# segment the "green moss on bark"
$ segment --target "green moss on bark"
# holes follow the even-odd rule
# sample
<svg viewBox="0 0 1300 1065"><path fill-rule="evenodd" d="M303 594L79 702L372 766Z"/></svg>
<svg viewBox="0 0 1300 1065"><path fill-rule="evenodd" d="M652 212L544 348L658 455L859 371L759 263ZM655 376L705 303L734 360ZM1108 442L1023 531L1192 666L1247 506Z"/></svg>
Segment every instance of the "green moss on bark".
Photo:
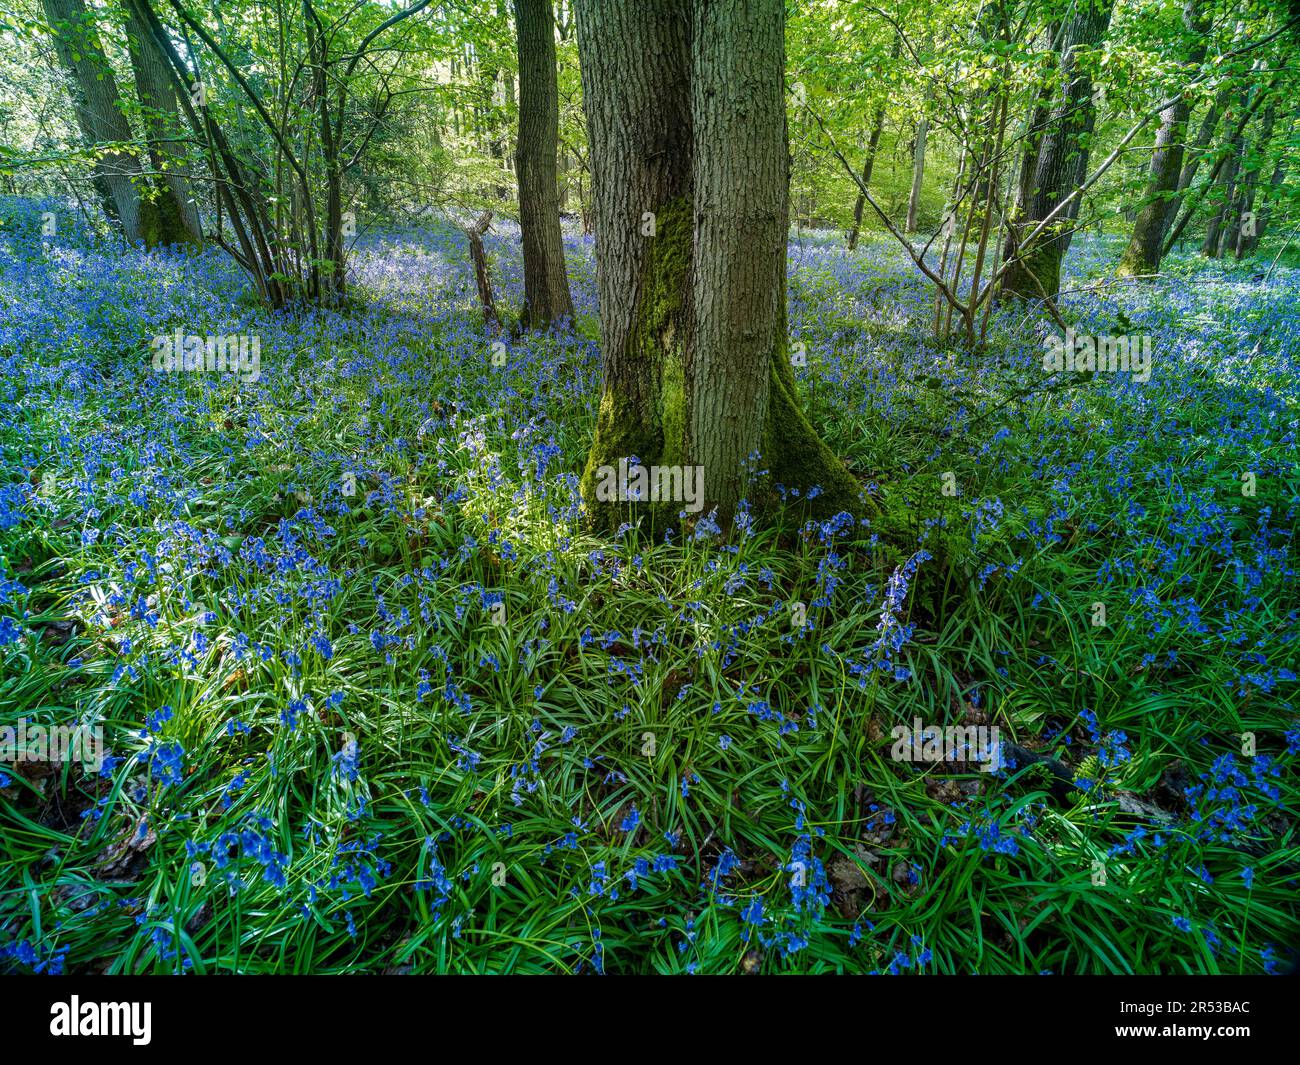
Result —
<svg viewBox="0 0 1300 1065"><path fill-rule="evenodd" d="M1045 296L1055 299L1059 291L1060 283L1061 254L1054 246L1039 244L1022 255L1020 260L1008 270L1002 284L1002 293L1004 297L1028 300L1041 300Z"/></svg>
<svg viewBox="0 0 1300 1065"><path fill-rule="evenodd" d="M1122 255L1116 269L1116 277L1121 278L1127 278L1152 275L1159 270L1159 261L1152 262L1141 246L1135 241L1131 241Z"/></svg>
<svg viewBox="0 0 1300 1065"><path fill-rule="evenodd" d="M860 485L812 426L802 408L786 344L783 340L773 351L768 415L763 436L763 467L770 472L760 498L751 501L759 512L774 510L781 503L775 485L798 490L805 499L808 489L820 488L820 494L807 505L812 517L827 517L844 510L862 516L869 508Z"/></svg>
<svg viewBox="0 0 1300 1065"><path fill-rule="evenodd" d="M147 248L181 244L194 245L198 243L186 227L180 208L168 190L163 188L153 189L149 196L140 200L140 224L142 238Z"/></svg>
<svg viewBox="0 0 1300 1065"><path fill-rule="evenodd" d="M646 403L638 405L630 395L604 388L601 399L593 441L579 486L594 529L613 530L626 521L641 521L647 533L679 525L680 503L607 503L596 499L597 472L603 466L617 467L619 459L635 456L644 465L677 465L683 461L687 420L683 347L689 328L687 317L693 234L692 204L689 196L679 196L655 209L655 236L643 238L649 242L642 269L640 297L629 339L627 378L642 381L648 394Z"/></svg>
<svg viewBox="0 0 1300 1065"><path fill-rule="evenodd" d="M620 459L636 456L645 467L685 465L688 417L683 346L687 337L693 234L692 206L689 197L680 197L657 208L656 230L643 267L640 301L629 340L630 360L625 378L602 392L593 441L579 485L594 530L612 531L624 522L641 521L643 530L653 536L680 525L681 502L604 502L596 499L599 469L607 466L616 469ZM816 498L791 510L794 515L824 518L844 510L859 516L875 512L855 478L816 432L803 411L781 324L780 340L771 352L768 412L761 443L762 467L769 472L747 495L756 514L772 518L783 506L776 485L799 490L802 499L813 486L821 489ZM641 406L625 386L634 381L644 382L651 401Z"/></svg>

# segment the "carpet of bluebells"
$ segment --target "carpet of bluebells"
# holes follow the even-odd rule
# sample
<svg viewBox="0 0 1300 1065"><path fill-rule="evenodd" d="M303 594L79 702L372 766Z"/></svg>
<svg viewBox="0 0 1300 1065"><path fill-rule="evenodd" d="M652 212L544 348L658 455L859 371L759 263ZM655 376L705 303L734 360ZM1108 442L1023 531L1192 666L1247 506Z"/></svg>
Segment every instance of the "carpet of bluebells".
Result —
<svg viewBox="0 0 1300 1065"><path fill-rule="evenodd" d="M0 720L103 727L103 763L0 763L0 972L865 972L874 973L1279 972L1300 940L1297 504L1300 415L1300 269L1175 256L1159 284L1107 284L1119 247L1112 237L1079 238L1069 257L1063 311L1079 334L1152 336L1154 375L1045 373L1040 316L1000 311L981 353L932 341L932 289L883 238L847 254L836 234L794 234L789 255L790 339L807 344L800 380L812 419L873 497L875 518L812 520L792 489L783 524L741 517L729 541L706 518L653 541L630 521L611 539L585 530L577 488L600 386L591 238L566 237L578 321L570 331L496 335L482 326L463 239L453 227L370 231L357 246L350 304L337 311L266 312L222 253L146 254L87 233L61 214L59 236L41 238L40 202L0 203ZM969 763L896 760L891 728L922 723L995 726L1024 753L990 774ZM261 377L153 371L150 339L175 332L259 337ZM487 240L500 303L517 312L522 290L518 232L499 224Z"/></svg>

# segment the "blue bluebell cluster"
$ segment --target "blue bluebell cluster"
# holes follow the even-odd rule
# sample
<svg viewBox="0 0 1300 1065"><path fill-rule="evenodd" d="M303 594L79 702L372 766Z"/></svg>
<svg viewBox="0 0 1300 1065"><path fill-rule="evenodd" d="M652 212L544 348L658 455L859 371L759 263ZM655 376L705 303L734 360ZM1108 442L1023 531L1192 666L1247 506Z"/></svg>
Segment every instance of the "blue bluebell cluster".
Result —
<svg viewBox="0 0 1300 1065"><path fill-rule="evenodd" d="M819 428L862 477L871 513L808 517L818 485L778 487L792 520L778 536L746 504L729 539L706 519L653 537L634 520L601 540L584 529L577 476L601 391L591 239L567 236L578 327L501 338L508 365L493 366L461 235L440 228L379 231L353 255L355 307L266 314L217 250L185 255L99 248L69 227L39 255L0 243L0 443L19 476L0 486L0 653L7 667L35 659L73 703L106 722L113 755L85 779L79 859L88 870L121 843L179 891L202 862L213 932L178 933L193 913L119 904L143 891L125 882L79 910L43 879L46 921L0 901L0 952L18 968L59 971L78 928L174 972L194 963L189 947L264 912L298 950L332 930L336 952L378 950L369 929L411 921L430 951L501 962L508 947L483 934L485 915L547 907L546 965L610 972L656 963L704 972L753 950L772 968L827 964L901 974L951 964L948 935L907 909L955 863L1041 871L1053 854L1084 868L1093 851L1116 861L1176 847L1187 885L1258 896L1285 876L1266 861L1214 849L1264 837L1300 751L1294 704L1297 623L1294 478L1300 274L1282 270L1267 291L1224 269L1200 286L1173 278L1157 300L1124 288L1064 301L1067 312L1098 331L1121 310L1160 353L1149 388L1120 374L1014 405L1004 395L1035 384L1041 340L995 320L997 352L965 355L926 340L931 293L897 252L873 243L851 256L828 240L806 244L789 265L789 327L815 357L796 371ZM917 706L1041 735L1072 768L1093 757L1109 790L1159 777L1143 732L1155 716L1191 758L1177 816L1075 849L1071 832L1101 832L1095 816L999 805L1009 777L895 772L873 730L910 719ZM182 324L195 333L258 333L264 370L256 383L149 373L146 338ZM1261 751L1247 756L1226 727L1191 742L1186 697L1208 667L1230 715L1261 733ZM1153 891L1136 897L1171 935L1233 938L1190 904L1175 911ZM487 241L503 306L522 298L515 231L506 224ZM80 628L66 650L39 632L53 592ZM1115 249L1081 240L1069 266L1076 280L1102 268ZM31 801L18 770L0 773L0 807ZM37 542L60 554L58 574L19 565ZM1252 965L1275 968L1277 955L1251 927ZM1268 324L1268 368L1242 354ZM956 470L960 495L941 496L936 472ZM836 874L849 854L870 890ZM1241 496L1238 473L1255 472L1261 496Z"/></svg>

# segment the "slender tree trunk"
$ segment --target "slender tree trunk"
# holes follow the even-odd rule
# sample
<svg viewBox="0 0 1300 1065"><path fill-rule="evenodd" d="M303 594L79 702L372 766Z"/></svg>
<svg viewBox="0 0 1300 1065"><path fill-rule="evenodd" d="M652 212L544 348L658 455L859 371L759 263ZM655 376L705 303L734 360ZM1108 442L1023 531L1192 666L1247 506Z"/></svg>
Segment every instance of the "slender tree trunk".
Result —
<svg viewBox="0 0 1300 1065"><path fill-rule="evenodd" d="M1206 232L1202 243L1201 254L1209 258L1219 258L1222 253L1222 242L1230 223L1230 213L1236 185L1236 174L1239 164L1239 158L1235 154L1229 157L1220 181L1220 188L1222 192L1222 201L1214 207L1206 225Z"/></svg>
<svg viewBox="0 0 1300 1065"><path fill-rule="evenodd" d="M883 101L875 111L862 171L862 182L855 203L852 225L847 240L847 249L854 250L858 241L866 197L862 189L869 186L872 174L885 119L885 105ZM891 55L892 60L897 61L901 53L902 35L896 34Z"/></svg>
<svg viewBox="0 0 1300 1065"><path fill-rule="evenodd" d="M868 143L862 170L862 180L864 185L869 185L874 167L874 163L884 122L884 107L877 109ZM861 224L866 201L865 194L859 189L853 212L853 221L847 239L847 247L850 251L855 249L859 239Z"/></svg>
<svg viewBox="0 0 1300 1065"><path fill-rule="evenodd" d="M1222 244L1224 236L1231 230L1237 180L1245 151L1244 123L1238 123L1227 146L1227 161L1218 180L1222 195L1221 201L1215 205L1208 221L1201 251L1202 255L1211 258L1219 258L1223 250ZM1243 91L1240 103L1243 114L1250 114L1249 94Z"/></svg>
<svg viewBox="0 0 1300 1065"><path fill-rule="evenodd" d="M581 485L594 524L607 528L628 519L630 504L601 498L602 472L633 456L643 465L703 467L703 509L715 508L724 527L745 495L761 509L772 502L769 485L751 486L745 466L759 460L771 483L802 490L819 486L814 511L858 508L859 487L813 431L798 402L785 336L784 284L789 205L784 92L784 5L782 0L711 0L693 7L688 0L589 0L576 6L578 41L591 149L604 374L596 431ZM645 510L654 526L676 525L681 502L664 502Z"/></svg>
<svg viewBox="0 0 1300 1065"><path fill-rule="evenodd" d="M1160 267L1162 242L1172 216L1176 211L1179 178L1183 168L1184 143L1190 111L1188 97L1183 93L1161 113L1161 122L1156 139L1143 204L1139 211L1128 246L1121 257L1117 272L1120 277L1156 274ZM1183 12L1184 25L1194 37L1187 56L1187 65L1193 73L1204 61L1207 48L1208 19L1201 11L1202 0L1186 0Z"/></svg>
<svg viewBox="0 0 1300 1065"><path fill-rule="evenodd" d="M560 224L557 173L557 158L559 113L554 34L551 0L515 0L519 69L519 122L516 161L523 249L525 299L524 324L541 328L556 320L573 316Z"/></svg>
<svg viewBox="0 0 1300 1065"><path fill-rule="evenodd" d="M111 143L123 146L96 155L93 171L93 182L108 214L119 222L128 241L137 242L145 238L139 192L134 182L141 174L140 162L132 146L133 136L122 108L117 86L95 30L94 21L83 0L42 0L45 13L53 32L56 51L67 75L77 123L88 148Z"/></svg>
<svg viewBox="0 0 1300 1065"><path fill-rule="evenodd" d="M470 251L471 262L474 272L476 289L485 323L494 328L500 325L495 303L490 274L482 238L491 222L492 211L484 211L474 223L465 229Z"/></svg>
<svg viewBox="0 0 1300 1065"><path fill-rule="evenodd" d="M1201 122L1195 139L1184 154L1184 162L1179 175L1177 190L1180 197L1192 183L1222 117L1231 93L1231 86L1224 86L1213 98ZM1168 224L1172 224L1172 217L1172 213Z"/></svg>
<svg viewBox="0 0 1300 1065"><path fill-rule="evenodd" d="M302 250L284 248L276 239L265 195L235 154L220 124L214 119L211 108L202 105L189 96L192 70L181 58L170 35L145 0L126 0L148 31L167 62L175 95L193 131L205 140L217 215L212 237L246 271L262 297L273 307L282 308L293 293L287 276L300 270L296 258ZM308 219L313 219L310 201L301 192L306 179L293 184L290 191L291 211L296 215L305 199ZM316 257L314 222L307 226L309 256ZM222 232L228 222L232 235ZM197 30L197 24L189 21L188 28Z"/></svg>
<svg viewBox="0 0 1300 1065"><path fill-rule="evenodd" d="M166 60L135 3L127 2L124 6L126 39L151 162L159 176L154 183L156 190L152 205L155 214L156 244L201 243L201 230L199 216L187 173L189 162L181 140L185 133L178 102Z"/></svg>
<svg viewBox="0 0 1300 1065"><path fill-rule="evenodd" d="M567 149L562 147L558 150L557 160L558 210L562 218L570 213L570 202L572 191L572 183L571 174L574 167L574 161ZM516 173L518 174L518 166L516 161Z"/></svg>
<svg viewBox="0 0 1300 1065"><path fill-rule="evenodd" d="M322 169L325 177L324 261L311 269L310 294L325 305L332 305L343 301L346 289L345 243L343 229L343 213L342 164L339 156L340 150L329 106L329 96L333 82L330 69L329 42L325 27L321 23L310 0L304 0L303 9L312 79L312 98L317 110Z"/></svg>
<svg viewBox="0 0 1300 1065"><path fill-rule="evenodd" d="M1113 9L1113 0L1081 0L1063 35L1060 66L1062 88L1048 118L1037 153L1034 175L1025 203L1023 215L1012 229L1013 263L1002 278L1002 295L1027 299L1054 298L1059 290L1061 262L1069 244L1067 237L1079 207L1072 205L1056 214L1053 222L1026 247L1027 234L1039 223L1048 218L1079 185L1078 175L1087 168L1088 146L1096 121L1092 77L1079 65L1080 52L1097 47L1106 37Z"/></svg>
<svg viewBox="0 0 1300 1065"><path fill-rule="evenodd" d="M492 80L492 92L489 114L494 114L496 106L496 85L499 77L501 86L501 107L507 116L515 103L515 88L513 75L506 66L498 67L494 65L491 72ZM508 147L508 134L505 125L501 125L499 135L492 140L492 156L500 161L500 167L503 172L509 173L512 161L509 156ZM497 0L496 7L499 21L508 33L510 0ZM497 187L498 198L504 200L509 199L510 189L504 184Z"/></svg>
<svg viewBox="0 0 1300 1065"><path fill-rule="evenodd" d="M928 130L928 119L923 116L918 123L913 154L913 172L907 212L905 233L916 232L919 207L925 164L926 146Z"/></svg>
<svg viewBox="0 0 1300 1065"><path fill-rule="evenodd" d="M1248 159L1244 174L1240 178L1232 230L1224 251L1230 252L1239 260L1246 257L1257 243L1258 222L1254 211L1260 170L1272 139L1276 120L1276 104L1271 99L1264 111L1258 137Z"/></svg>
<svg viewBox="0 0 1300 1065"><path fill-rule="evenodd" d="M1239 138L1260 105L1273 90L1280 79L1281 73L1277 72L1266 85L1259 86L1249 94L1251 98L1249 105L1241 109L1224 146L1217 151L1215 161L1205 183L1186 197L1187 202L1182 205L1178 218L1172 222L1164 243L1163 253L1167 255L1197 212L1208 191L1214 188L1219 177L1230 157L1232 144Z"/></svg>
<svg viewBox="0 0 1300 1065"><path fill-rule="evenodd" d="M1238 258L1243 258L1253 254L1257 249L1264 235L1272 205L1276 202L1280 188L1285 181L1286 171L1286 154L1279 155L1266 190L1263 203L1253 212L1255 216L1252 234L1243 230L1238 249ZM1257 205L1252 200L1251 209Z"/></svg>

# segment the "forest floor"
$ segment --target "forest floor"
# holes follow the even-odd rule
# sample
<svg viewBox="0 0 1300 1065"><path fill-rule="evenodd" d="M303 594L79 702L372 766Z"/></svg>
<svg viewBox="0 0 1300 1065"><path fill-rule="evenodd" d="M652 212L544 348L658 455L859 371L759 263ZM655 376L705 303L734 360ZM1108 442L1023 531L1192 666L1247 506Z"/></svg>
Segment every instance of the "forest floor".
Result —
<svg viewBox="0 0 1300 1065"><path fill-rule="evenodd" d="M726 544L699 528L653 543L633 527L602 541L583 531L576 490L600 384L591 240L567 240L578 321L574 332L497 338L483 329L461 240L437 227L363 237L351 305L342 311L267 315L221 253L145 255L67 235L41 241L39 206L5 203L0 251L0 725L100 724L108 756L100 766L29 760L0 765L0 970L88 972L1275 972L1300 940L1297 507L1300 416L1300 269L1175 256L1159 283L1105 284L1120 247L1109 237L1077 238L1062 307L1078 335L1151 337L1152 375L1044 372L1045 323L1022 312L996 318L984 353L933 344L931 291L898 250L880 238L846 254L837 234L800 234L790 243L790 334L808 353L798 372L813 420L878 501L890 531L848 518L799 525L803 502L791 496L787 532L753 526ZM1023 752L989 773L973 761L902 761L894 727L998 727ZM152 340L176 334L256 337L260 374L155 372ZM489 240L502 307L519 306L518 238L506 231Z"/></svg>

